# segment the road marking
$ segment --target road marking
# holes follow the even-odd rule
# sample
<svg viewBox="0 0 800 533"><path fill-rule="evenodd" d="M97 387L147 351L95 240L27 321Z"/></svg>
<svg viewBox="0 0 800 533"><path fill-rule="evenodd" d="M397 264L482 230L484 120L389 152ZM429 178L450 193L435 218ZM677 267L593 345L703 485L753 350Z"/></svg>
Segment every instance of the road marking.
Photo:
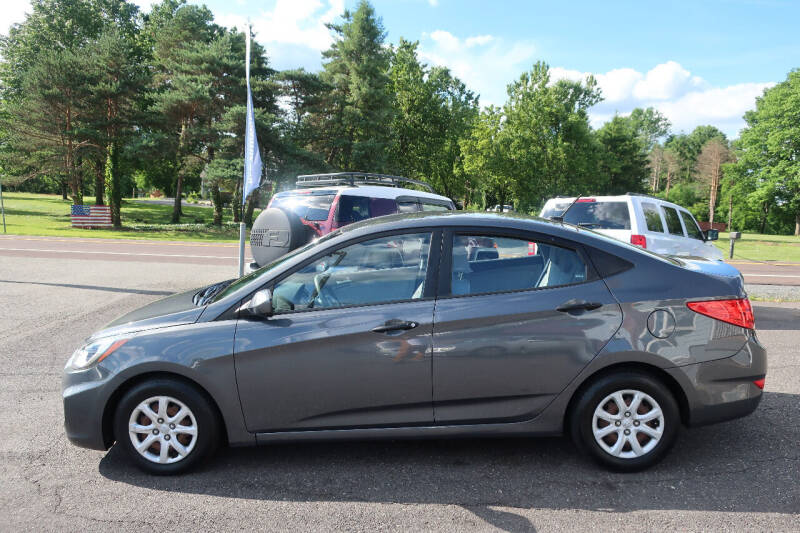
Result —
<svg viewBox="0 0 800 533"><path fill-rule="evenodd" d="M750 274L744 273L743 275L746 277L758 277L781 278L800 278L800 275L796 275L774 274Z"/></svg>
<svg viewBox="0 0 800 533"><path fill-rule="evenodd" d="M750 261L752 262L744 261L728 261L725 263L732 265L750 265L773 266L793 266L800 267L800 263L780 263L764 262L760 262Z"/></svg>
<svg viewBox="0 0 800 533"><path fill-rule="evenodd" d="M65 242L74 243L78 242L96 244L122 244L145 245L174 246L222 247L238 248L238 244L224 243L196 243L188 241L182 242L169 242L146 240L124 239L105 239L101 238L95 239L89 239L73 237L58 239L50 239L42 237L38 238L16 238L16 236L8 235L10 236L0 236L0 240L36 241L37 242Z"/></svg>
<svg viewBox="0 0 800 533"><path fill-rule="evenodd" d="M164 254L146 253L124 252L94 251L61 250L49 249L10 248L4 248L0 247L0 251L42 252L51 253L85 254L108 255L137 256L169 257L188 258L220 259L231 260L238 260L237 256L217 256L199 255L177 254Z"/></svg>

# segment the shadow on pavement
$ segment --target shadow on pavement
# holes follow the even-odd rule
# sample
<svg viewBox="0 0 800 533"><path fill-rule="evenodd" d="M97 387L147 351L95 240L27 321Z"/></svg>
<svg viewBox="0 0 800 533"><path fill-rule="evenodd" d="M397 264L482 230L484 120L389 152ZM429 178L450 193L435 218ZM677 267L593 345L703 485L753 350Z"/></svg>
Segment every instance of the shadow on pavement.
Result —
<svg viewBox="0 0 800 533"><path fill-rule="evenodd" d="M115 287L75 284L25 281L0 280L0 283L22 284L29 285L39 285L79 289L104 291L122 293L149 295L163 295L165 296L175 294L174 291L146 290L147 289L130 289Z"/></svg>
<svg viewBox="0 0 800 533"><path fill-rule="evenodd" d="M99 472L108 479L155 490L274 501L329 501L459 505L497 527L514 532L533 528L526 517L513 513L513 508L580 509L598 511L677 510L800 513L800 486L797 482L800 426L785 422L800 419L800 395L767 392L758 410L747 418L712 426L683 430L675 447L664 461L649 471L633 474L610 473L579 455L567 438L391 441L284 444L253 448L223 449L205 468L180 477L153 477L135 469L116 446L100 461Z"/></svg>

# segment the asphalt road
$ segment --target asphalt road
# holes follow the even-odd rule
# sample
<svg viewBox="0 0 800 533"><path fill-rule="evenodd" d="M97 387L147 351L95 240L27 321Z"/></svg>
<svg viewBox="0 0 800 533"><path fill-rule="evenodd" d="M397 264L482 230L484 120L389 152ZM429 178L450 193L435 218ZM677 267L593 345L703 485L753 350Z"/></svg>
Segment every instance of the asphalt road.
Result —
<svg viewBox="0 0 800 533"><path fill-rule="evenodd" d="M186 263L236 266L238 262L238 245L234 243L200 243L138 240L52 237L0 235L0 256L23 257L83 259L93 260ZM737 261L730 262L742 272L747 284L770 285L800 286L800 263ZM248 243L246 250L246 261L252 261Z"/></svg>
<svg viewBox="0 0 800 533"><path fill-rule="evenodd" d="M125 530L149 531L190 530L311 530L315 531L440 530L571 531L594 530L735 530L798 531L800 521L800 304L756 304L756 320L771 361L765 395L759 410L745 419L682 432L675 448L665 461L647 472L629 475L606 472L576 453L567 439L452 440L321 443L224 450L201 471L179 477L151 477L131 468L117 448L103 453L74 447L64 438L59 376L65 360L84 338L115 316L167 294L227 277L231 275L231 264L165 262L162 258L148 260L147 267L132 255L125 261L99 255L90 258L13 256L5 252L0 257L0 423L0 531Z"/></svg>

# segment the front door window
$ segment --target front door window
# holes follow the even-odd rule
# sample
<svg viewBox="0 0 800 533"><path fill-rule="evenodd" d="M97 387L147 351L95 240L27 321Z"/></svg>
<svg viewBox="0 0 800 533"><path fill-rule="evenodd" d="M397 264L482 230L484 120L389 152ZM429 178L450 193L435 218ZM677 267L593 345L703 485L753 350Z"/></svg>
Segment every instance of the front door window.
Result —
<svg viewBox="0 0 800 533"><path fill-rule="evenodd" d="M431 238L430 232L388 236L360 242L346 246L313 261L276 284L273 290L273 305L276 313L307 310L366 305L420 299L424 295Z"/></svg>

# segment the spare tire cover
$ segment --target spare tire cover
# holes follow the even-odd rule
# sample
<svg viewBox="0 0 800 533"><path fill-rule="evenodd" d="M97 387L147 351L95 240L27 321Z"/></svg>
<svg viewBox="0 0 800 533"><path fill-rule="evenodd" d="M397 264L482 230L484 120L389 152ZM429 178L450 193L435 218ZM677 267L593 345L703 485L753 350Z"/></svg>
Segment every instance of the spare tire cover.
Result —
<svg viewBox="0 0 800 533"><path fill-rule="evenodd" d="M253 225L250 236L251 251L254 259L260 266L264 266L292 250L308 242L308 233L307 229L296 215L290 211L279 208L269 208L260 213Z"/></svg>

